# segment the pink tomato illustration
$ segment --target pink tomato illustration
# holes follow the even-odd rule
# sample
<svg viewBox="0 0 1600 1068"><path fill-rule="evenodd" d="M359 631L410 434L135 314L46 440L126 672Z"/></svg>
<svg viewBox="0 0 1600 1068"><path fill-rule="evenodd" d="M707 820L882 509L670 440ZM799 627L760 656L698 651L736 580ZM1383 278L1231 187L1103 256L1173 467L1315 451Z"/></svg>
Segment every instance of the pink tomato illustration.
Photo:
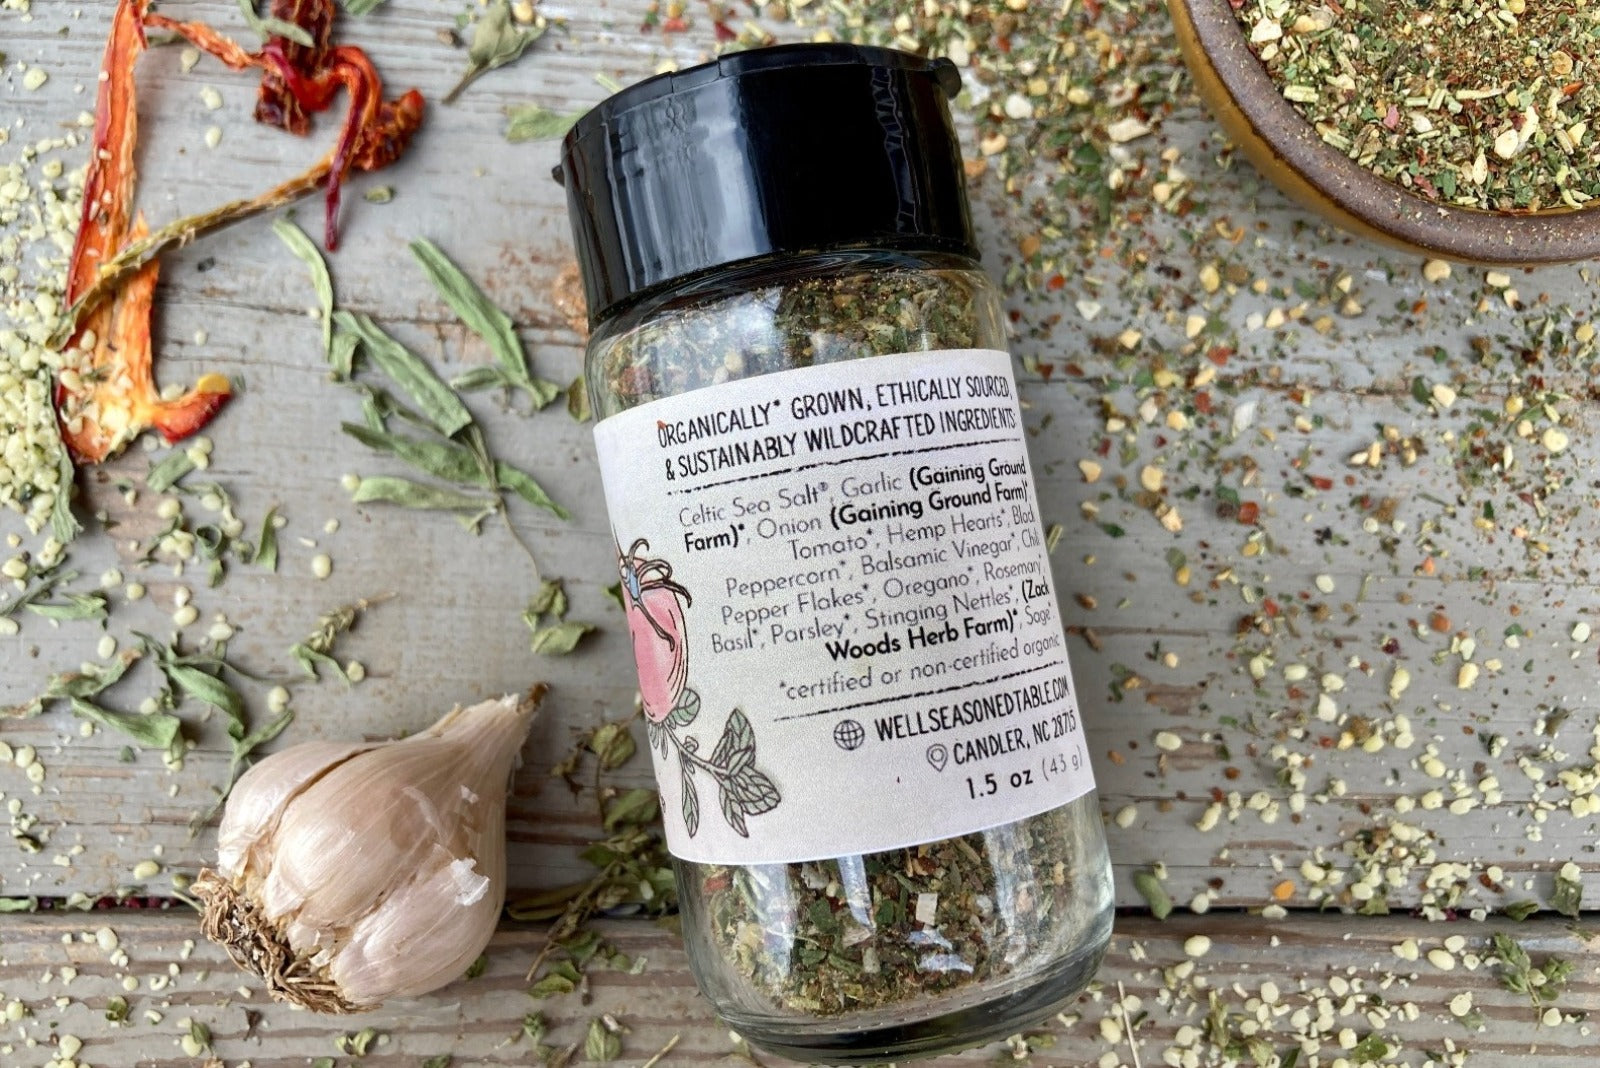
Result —
<svg viewBox="0 0 1600 1068"><path fill-rule="evenodd" d="M667 719L685 690L687 679L686 621L683 609L693 601L687 589L672 579L672 568L666 561L645 556L649 542L639 538L625 554L619 551L618 563L624 602L631 636L645 714L653 724Z"/></svg>

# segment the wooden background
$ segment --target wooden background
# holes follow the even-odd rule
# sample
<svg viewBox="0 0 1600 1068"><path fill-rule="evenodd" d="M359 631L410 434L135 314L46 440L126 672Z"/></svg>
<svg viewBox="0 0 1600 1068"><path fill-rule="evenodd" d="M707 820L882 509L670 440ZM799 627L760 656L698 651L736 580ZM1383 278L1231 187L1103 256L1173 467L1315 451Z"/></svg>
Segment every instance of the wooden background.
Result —
<svg viewBox="0 0 1600 1068"><path fill-rule="evenodd" d="M1424 282L1421 261L1322 230L1229 154L1174 69L1177 100L1154 135L1124 146L1136 166L1175 150L1203 214L1148 211L1141 227L1083 239L1097 254L1063 266L1068 284L1045 301L1011 292L1044 519L1063 528L1054 558L1106 814L1130 813L1109 828L1125 917L1101 984L1032 1057L1050 1064L1135 1063L1098 1025L1122 991L1142 999L1138 1057L1155 1065L1180 1026L1204 1019L1205 988L1161 992L1189 933L1214 939L1197 975L1240 1006L1269 975L1285 990L1319 991L1335 976L1394 977L1387 1001L1416 1003L1416 1019L1387 1022L1398 1064L1466 1048L1474 1065L1588 1063L1600 1047L1576 1018L1599 1005L1585 932L1546 912L1522 924L1468 922L1471 911L1548 898L1561 863L1594 864L1595 819L1571 816L1563 768L1593 776L1595 644L1571 636L1600 606L1587 559L1597 531L1595 442L1587 437L1593 344L1565 344L1592 311L1592 280L1578 267L1513 273L1508 282L1460 265L1444 283ZM481 393L471 401L498 452L530 469L574 514L566 523L514 504L511 516L544 576L565 579L576 617L604 628L577 656L533 658L519 616L540 578L502 524L471 538L449 517L350 505L340 475L397 471L338 432L358 401L325 379L304 269L257 220L166 258L157 316L163 381L221 370L240 394L213 427L213 468L249 524L274 505L288 518L277 575L236 567L219 588L152 567L143 603L114 602L110 633L168 633L175 587L192 586L204 621L221 611L239 630L229 655L266 679L294 679L287 651L332 606L392 591L340 648L369 669L361 685L294 683L295 722L280 743L412 731L449 706L548 680L554 687L510 802L511 880L516 889L566 884L587 874L574 848L598 834L592 804L548 775L583 729L630 710L635 685L619 613L602 592L616 577L588 428L555 406L530 418ZM532 101L565 112L601 99L600 75L625 84L711 48L710 20L695 10L685 35L641 34L642 4L542 4L565 23L516 65L480 80L452 108L435 105L413 151L394 169L352 182L332 270L341 306L369 313L449 374L485 360L403 250L409 239L432 237L515 317L539 374L566 383L579 371L583 335L572 317L569 238L552 143L506 144L503 108ZM507 929L483 978L345 1025L273 1006L204 945L164 990L149 985L198 933L190 912L14 915L0 923L0 992L33 1008L0 1037L5 1064L47 1064L59 1033L78 1035L93 1066L192 1064L175 1042L174 1019L207 1020L224 1061L282 1068L335 1054L332 1037L370 1023L393 1036L361 1063L407 1065L452 1050L458 1064L524 1064L522 976L540 934ZM197 747L178 771L58 716L0 724L4 741L34 746L48 771L36 792L17 769L0 768L0 790L36 821L44 850L0 854L0 892L9 897L169 893L170 876L204 864L214 836L187 832L227 770L221 726L194 723ZM153 223L264 187L322 150L248 124L252 85L207 60L185 75L170 47L141 66L142 201ZM0 12L0 118L13 131L0 162L89 107L111 3L35 0L31 16ZM564 1042L604 1011L628 1025L623 1059L640 1062L681 1032L672 1060L725 1058L733 1047L688 978L674 937L644 923L611 922L606 934L651 962L640 976L596 974L591 1006L570 998L540 1005ZM1429 948L1458 933L1479 953L1492 928L1578 961L1559 1027L1542 1027L1489 963L1447 974L1390 951L1408 937ZM378 61L393 91L414 85L436 101L465 58L438 38L457 10L430 0L392 0L375 15L343 25ZM112 483L143 478L149 456L139 447L80 481L115 528L92 523L71 554L85 576L131 563L128 544L158 527L153 494L128 507ZM93 657L99 629L28 618L21 636L0 640L0 705L31 695L49 674ZM982 239L997 277L1017 263L1018 238L1054 223L1047 198L1007 198L993 170L974 182ZM1358 844L1376 839L1393 877L1387 918L1337 914L1311 894L1305 861L1359 877ZM100 1017L124 970L64 936L114 925L141 981L130 1028L113 1031ZM1129 878L1159 861L1180 906L1206 892L1211 912L1155 924ZM1351 465L1387 428L1418 451L1413 464L1386 442L1378 467ZM190 2L164 8L239 28L230 4ZM1307 758L1304 812L1292 815L1285 763ZM1412 746L1362 750L1369 730L1394 740L1397 714L1409 718ZM1464 1027L1445 1006L1470 990L1485 1028ZM1341 677L1330 720L1316 715L1320 678ZM18 61L50 71L42 89L25 92ZM1532 436L1522 438L1504 405L1523 398ZM1206 834L1194 827L1216 798L1230 811ZM1464 638L1481 677L1458 690ZM1571 440L1560 453L1539 444L1554 419ZM1415 680L1398 701L1386 695L1396 664ZM1159 496L1140 490L1141 467L1165 470ZM306 202L297 217L320 236L320 203ZM1175 504L1183 529L1166 530L1154 512ZM389 205L361 199L376 184L395 188ZM1202 344L1185 336L1192 315L1209 320ZM319 551L335 561L325 582L309 569ZM1257 506L1257 523L1240 523L1232 498ZM140 884L133 869L151 858L163 873ZM1012 1055L1002 1047L963 1055L969 1063ZM203 86L223 94L220 112L201 103ZM650 781L639 760L620 781ZM1135 31L1166 40L1156 17ZM774 23L781 40L810 32ZM1362 1006L1348 1026L1372 1029Z"/></svg>

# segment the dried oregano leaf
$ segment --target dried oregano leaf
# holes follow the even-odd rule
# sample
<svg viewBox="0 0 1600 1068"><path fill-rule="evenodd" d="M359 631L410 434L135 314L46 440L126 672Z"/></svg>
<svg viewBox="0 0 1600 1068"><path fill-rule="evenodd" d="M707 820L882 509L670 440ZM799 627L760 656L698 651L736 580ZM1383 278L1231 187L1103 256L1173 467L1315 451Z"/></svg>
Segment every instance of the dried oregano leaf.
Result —
<svg viewBox="0 0 1600 1068"><path fill-rule="evenodd" d="M1503 907L1504 914L1518 922L1525 920L1530 916L1539 911L1539 903L1531 900L1521 900L1509 903Z"/></svg>
<svg viewBox="0 0 1600 1068"><path fill-rule="evenodd" d="M619 1037L609 1029L603 1019L597 1018L590 1021L584 1044L585 1057L590 1061L603 1063L615 1060L621 1054L621 1042Z"/></svg>
<svg viewBox="0 0 1600 1068"><path fill-rule="evenodd" d="M505 132L506 141L513 143L556 139L564 137L583 112L560 113L536 104L527 104L509 107L505 111L508 120Z"/></svg>
<svg viewBox="0 0 1600 1068"><path fill-rule="evenodd" d="M478 20L468 49L469 65L461 78L443 99L445 103L452 103L468 85L482 75L516 60L545 33L543 27L518 28L513 21L508 0L494 0Z"/></svg>
<svg viewBox="0 0 1600 1068"><path fill-rule="evenodd" d="M1559 872L1555 880L1550 903L1555 911L1570 918L1577 919L1581 910L1582 892L1581 880L1567 877Z"/></svg>
<svg viewBox="0 0 1600 1068"><path fill-rule="evenodd" d="M564 655L571 652L584 636L596 630L595 625L571 621L565 621L540 628L532 633L531 646L533 652L546 655Z"/></svg>
<svg viewBox="0 0 1600 1068"><path fill-rule="evenodd" d="M559 620L566 615L568 603L562 580L544 580L529 603L524 617L532 628L540 616L548 614Z"/></svg>

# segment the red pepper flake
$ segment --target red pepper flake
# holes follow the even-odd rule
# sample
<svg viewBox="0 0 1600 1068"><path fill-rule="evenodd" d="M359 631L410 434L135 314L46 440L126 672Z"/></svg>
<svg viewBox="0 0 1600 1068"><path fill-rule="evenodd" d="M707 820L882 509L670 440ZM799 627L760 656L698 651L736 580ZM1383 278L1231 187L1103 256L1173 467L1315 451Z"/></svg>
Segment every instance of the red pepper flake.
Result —
<svg viewBox="0 0 1600 1068"><path fill-rule="evenodd" d="M226 378L208 373L177 400L164 401L154 381L150 320L161 252L211 229L290 202L323 187L326 191L326 245L336 249L340 187L350 170L376 170L398 159L420 124L425 103L414 89L395 101L383 100L381 80L362 49L330 44L335 0L272 0L271 16L308 31L310 47L270 36L259 53L251 53L201 23L181 22L148 11L149 0L122 0L115 11L103 61L92 153L86 176L82 218L69 265L66 297L71 309L61 342L87 353L88 368L58 379L55 400L64 441L76 462L101 462L146 428L155 428L171 443L199 431L231 396ZM310 130L310 115L329 109L341 88L350 96L350 108L335 147L307 171L261 196L180 220L151 235L134 208L137 111L134 65L146 47L146 26L173 31L233 68L262 70L256 120L299 134Z"/></svg>
<svg viewBox="0 0 1600 1068"><path fill-rule="evenodd" d="M1237 514L1238 522L1245 525L1253 525L1257 523L1260 509L1258 503L1253 501L1246 501L1239 505Z"/></svg>
<svg viewBox="0 0 1600 1068"><path fill-rule="evenodd" d="M1324 492L1331 491L1334 487L1334 483L1332 479L1322 476L1310 476L1309 480L1314 487L1319 490Z"/></svg>
<svg viewBox="0 0 1600 1068"><path fill-rule="evenodd" d="M203 375L191 390L175 400L163 400L153 378L150 319L160 264L152 260L131 276L112 299L103 300L77 319L67 345L86 353L88 366L58 378L54 398L64 443L77 461L97 462L107 458L144 429L154 427L171 443L201 429L230 397L228 380L217 374ZM104 79L99 83L94 139L85 182L82 216L72 252L65 295L69 305L76 304L94 285L101 266L128 242L143 239L148 232L142 215L132 215L131 205L136 175L134 157L137 135L134 63L147 46L142 21L146 0L123 0L115 13L103 60Z"/></svg>

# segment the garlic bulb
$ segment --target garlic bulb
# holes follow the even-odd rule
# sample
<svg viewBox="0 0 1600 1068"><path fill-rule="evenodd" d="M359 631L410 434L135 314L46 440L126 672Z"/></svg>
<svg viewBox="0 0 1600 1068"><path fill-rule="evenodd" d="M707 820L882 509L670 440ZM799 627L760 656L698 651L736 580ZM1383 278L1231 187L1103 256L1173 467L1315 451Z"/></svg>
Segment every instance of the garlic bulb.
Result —
<svg viewBox="0 0 1600 1068"><path fill-rule="evenodd" d="M220 824L217 868L201 871L192 890L204 903L203 930L241 966L264 977L273 996L321 1012L363 1012L390 998L423 995L461 977L492 937L502 908L505 878L505 803L510 775L544 689L540 685L524 696L509 696L454 710L423 732L400 740L377 743L309 742L272 754L246 772L234 787Z"/></svg>

